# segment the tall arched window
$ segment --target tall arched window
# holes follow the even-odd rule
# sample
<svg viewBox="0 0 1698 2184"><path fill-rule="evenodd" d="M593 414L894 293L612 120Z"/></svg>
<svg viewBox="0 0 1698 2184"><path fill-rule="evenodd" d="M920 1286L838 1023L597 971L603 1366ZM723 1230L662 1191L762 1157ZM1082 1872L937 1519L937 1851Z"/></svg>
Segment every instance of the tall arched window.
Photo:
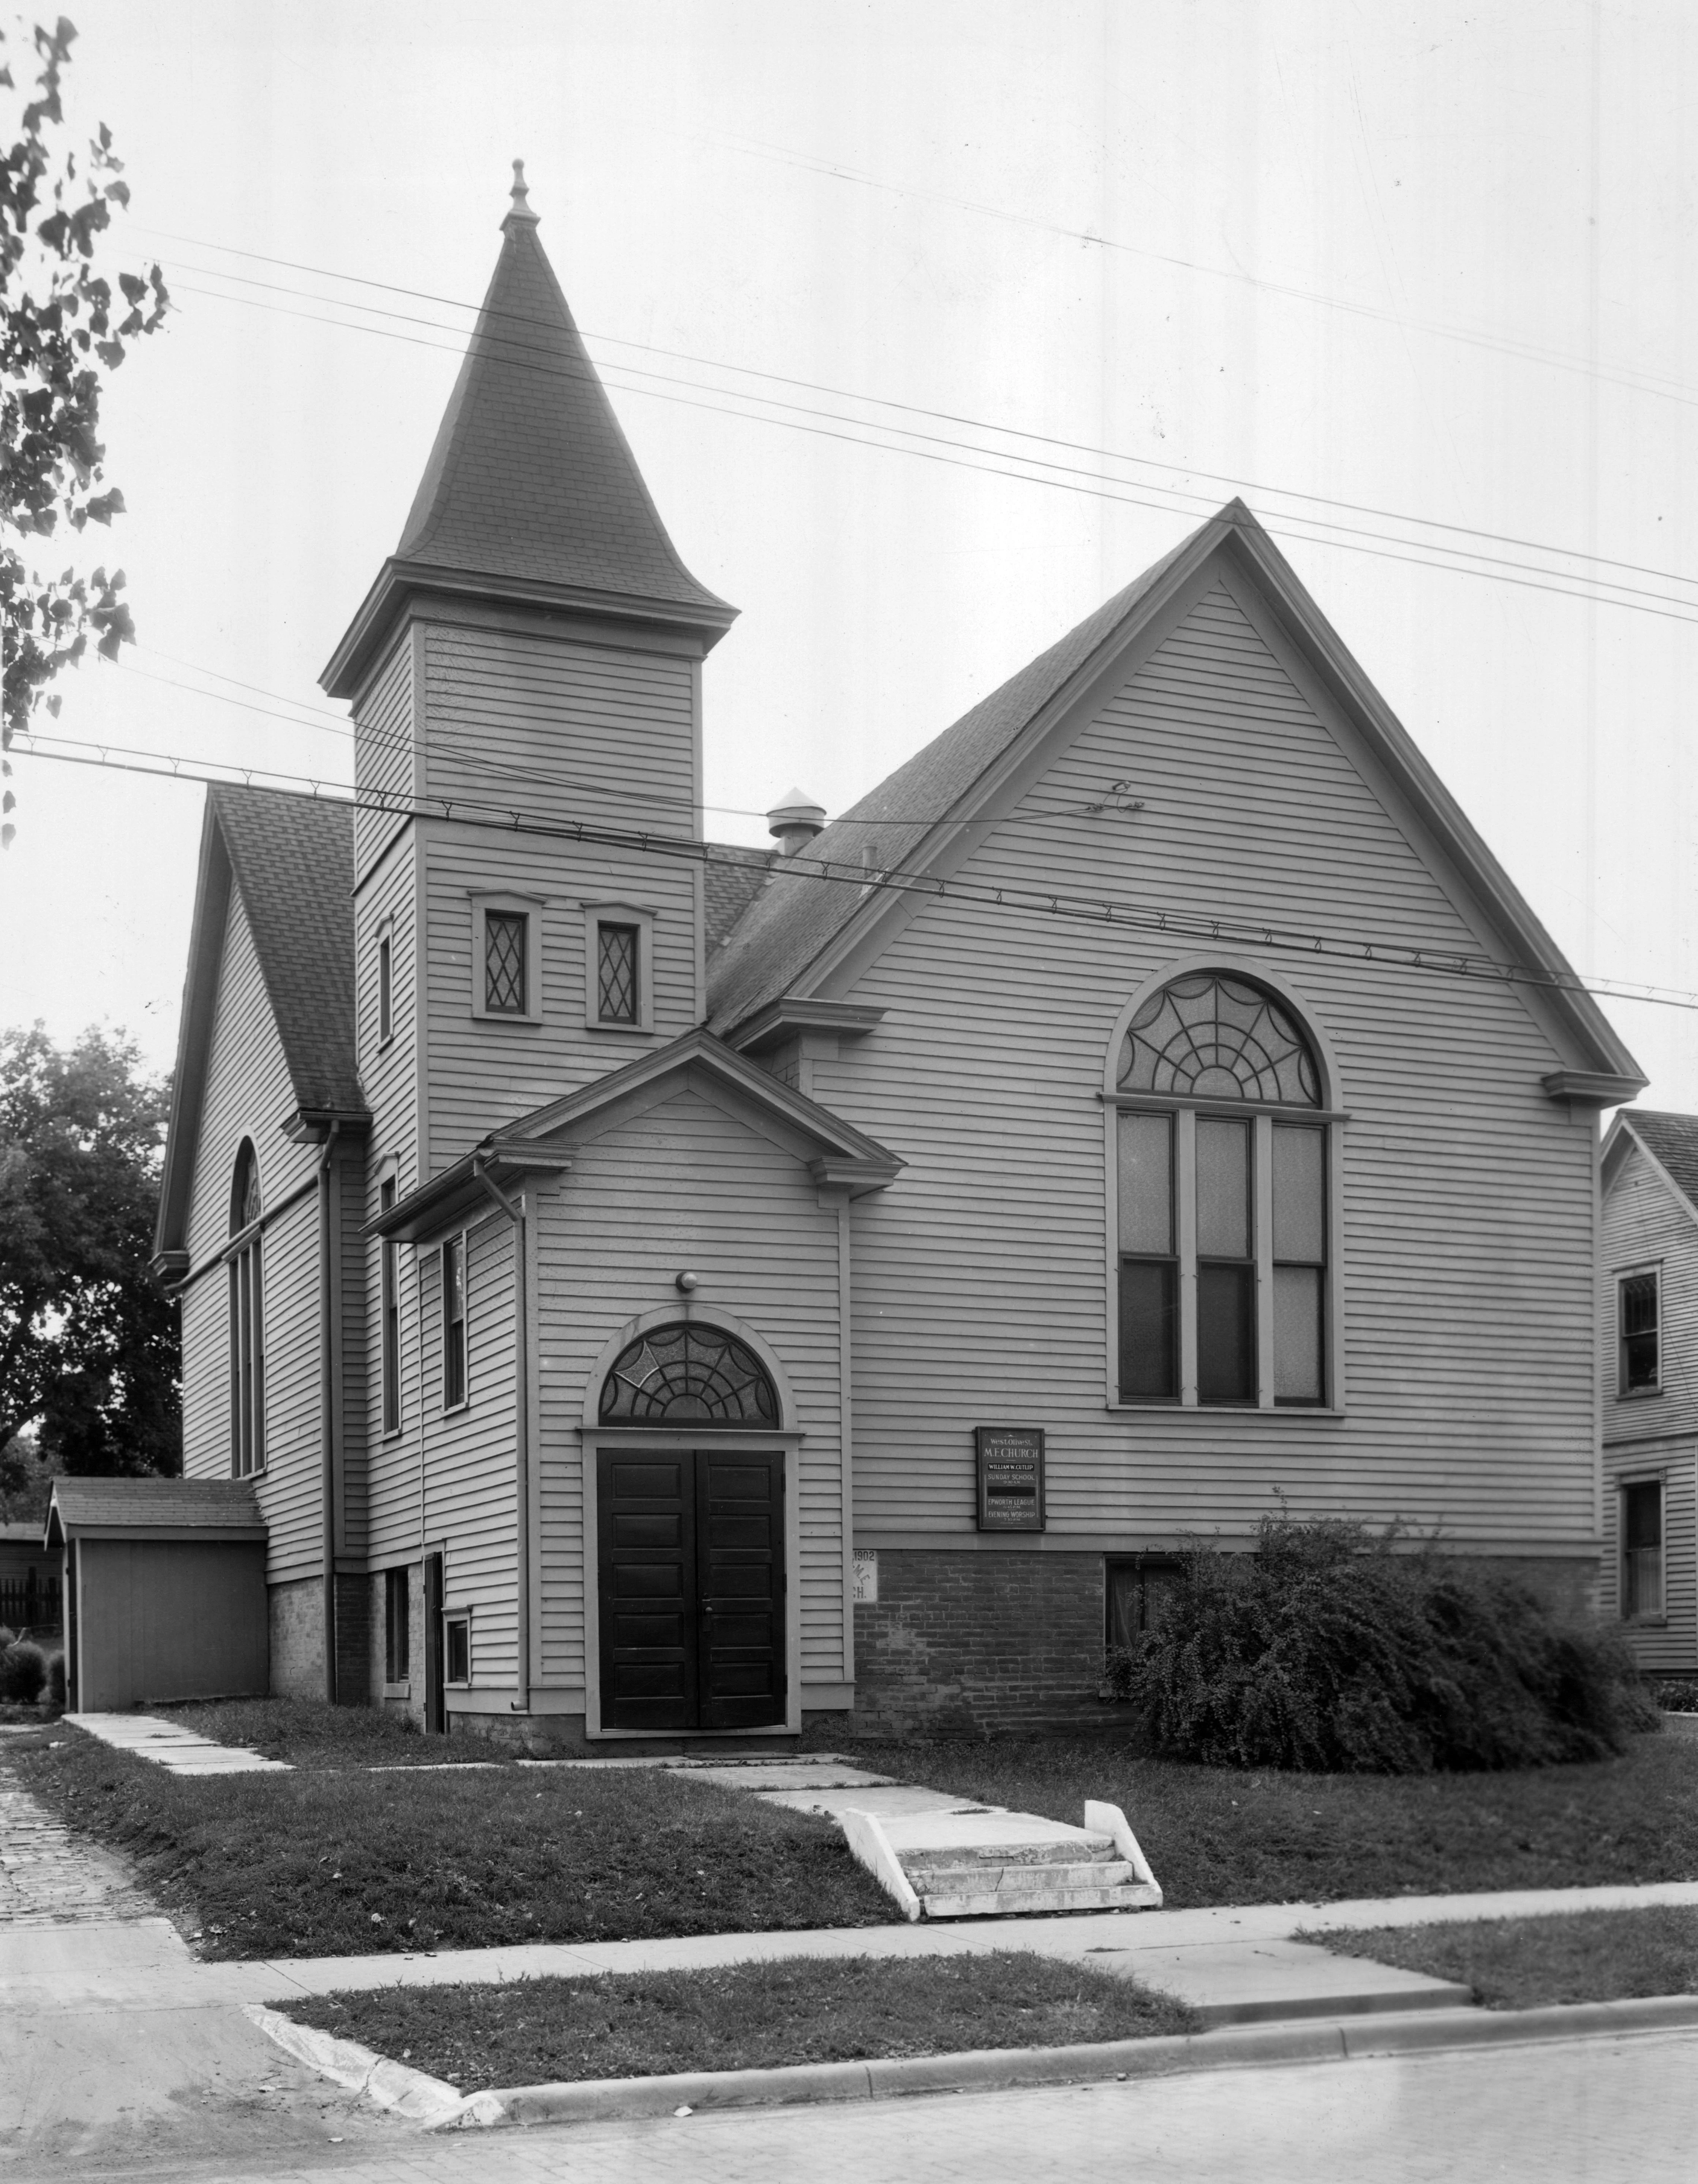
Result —
<svg viewBox="0 0 1698 2184"><path fill-rule="evenodd" d="M245 1239L229 1257L231 1437L232 1476L246 1477L264 1468L264 1373L259 1223L262 1209L257 1157L251 1140L244 1140L237 1153L232 1176L230 1212L230 1234Z"/></svg>
<svg viewBox="0 0 1698 2184"><path fill-rule="evenodd" d="M602 1424L671 1423L775 1428L780 1424L779 1404L769 1374L752 1350L721 1329L694 1323L682 1322L652 1329L622 1351L608 1373L601 1391L598 1416Z"/></svg>
<svg viewBox="0 0 1698 2184"><path fill-rule="evenodd" d="M1204 970L1172 981L1138 1008L1124 1035L1116 1079L1120 1400L1123 1402L1261 1407L1322 1406L1328 1400L1328 1120L1321 1113L1322 1075L1312 1042L1285 1002L1238 974Z"/></svg>

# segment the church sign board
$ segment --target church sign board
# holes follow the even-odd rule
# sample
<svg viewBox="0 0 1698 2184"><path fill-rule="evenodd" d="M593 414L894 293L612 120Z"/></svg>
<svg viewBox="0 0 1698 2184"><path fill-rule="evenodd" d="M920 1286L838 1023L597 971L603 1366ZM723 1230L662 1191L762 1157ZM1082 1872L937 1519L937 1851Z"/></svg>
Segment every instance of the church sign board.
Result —
<svg viewBox="0 0 1698 2184"><path fill-rule="evenodd" d="M1044 1436L1043 1429L981 1425L975 1429L977 1476L977 1529L982 1531L1042 1531L1044 1528Z"/></svg>

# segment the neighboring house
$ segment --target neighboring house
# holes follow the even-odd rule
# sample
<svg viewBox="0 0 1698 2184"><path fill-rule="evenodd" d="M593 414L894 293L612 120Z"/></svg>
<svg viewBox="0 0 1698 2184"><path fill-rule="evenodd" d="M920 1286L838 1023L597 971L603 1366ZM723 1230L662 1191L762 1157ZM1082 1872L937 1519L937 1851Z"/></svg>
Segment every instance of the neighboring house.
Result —
<svg viewBox="0 0 1698 2184"><path fill-rule="evenodd" d="M1698 1675L1698 1542L1694 1540L1698 1474L1698 1117L1628 1108L1613 1119L1603 1150L1599 1315L1603 1396L1602 1517L1604 1613L1619 1618L1637 1658L1649 1673Z"/></svg>
<svg viewBox="0 0 1698 2184"><path fill-rule="evenodd" d="M1579 1603L1598 1572L1594 1295L1596 1115L1645 1082L1540 926L1247 509L1233 502L830 826L795 792L771 816L782 855L702 841L701 665L733 616L677 560L584 351L521 198L411 515L324 677L355 717L359 807L224 788L209 794L155 1267L182 1303L187 1474L251 1479L267 1526L272 1683L552 1742L1094 1719L1102 1653L1188 1539L1245 1544L1275 1507L1428 1527Z"/></svg>
<svg viewBox="0 0 1698 2184"><path fill-rule="evenodd" d="M0 1625L38 1637L57 1631L60 1622L60 1586L58 1561L44 1548L42 1527L40 1522L13 1521L0 1523Z"/></svg>

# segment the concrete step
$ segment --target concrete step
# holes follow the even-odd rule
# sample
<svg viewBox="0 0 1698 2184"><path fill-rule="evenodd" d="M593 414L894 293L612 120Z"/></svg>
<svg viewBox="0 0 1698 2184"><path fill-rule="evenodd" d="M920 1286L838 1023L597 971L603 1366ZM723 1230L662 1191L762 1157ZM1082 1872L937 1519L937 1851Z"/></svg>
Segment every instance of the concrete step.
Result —
<svg viewBox="0 0 1698 2184"><path fill-rule="evenodd" d="M1020 1902L1066 1890L1117 1888L1133 1884L1138 1877L1128 1862L1111 1858L1103 1861L1035 1865L982 1864L921 1867L905 1862L904 1869L922 1900L934 1895L995 1893Z"/></svg>
<svg viewBox="0 0 1698 2184"><path fill-rule="evenodd" d="M1114 1862L1117 1853L1109 1836L1076 1830L1046 1840L1022 1841L1016 1830L1002 1836L987 1834L979 1841L968 1833L938 1844L905 1844L894 1829L891 1837L905 1869L913 1875L931 1869L980 1864L999 1867L1023 1867L1035 1870L1048 1866L1070 1866L1086 1862Z"/></svg>
<svg viewBox="0 0 1698 2184"><path fill-rule="evenodd" d="M996 1891L976 1891L972 1892L923 1892L921 1897L922 1915L928 1919L949 1918L1026 1916L1050 1912L1105 1912L1141 1908L1149 1893L1144 1888L1123 1886L1115 1887L1074 1886L1051 1891L1023 1892L1012 1903L1008 1895Z"/></svg>

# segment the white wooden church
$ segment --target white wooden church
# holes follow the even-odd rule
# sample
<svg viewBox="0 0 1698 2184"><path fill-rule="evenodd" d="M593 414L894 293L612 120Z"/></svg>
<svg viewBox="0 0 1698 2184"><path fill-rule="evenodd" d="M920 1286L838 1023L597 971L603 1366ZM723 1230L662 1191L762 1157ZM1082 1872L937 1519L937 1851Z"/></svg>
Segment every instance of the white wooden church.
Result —
<svg viewBox="0 0 1698 2184"><path fill-rule="evenodd" d="M1275 1506L1439 1529L1453 1550L1514 1564L1571 1602L1595 1584L1601 1535L1594 1269L1598 1114L1644 1080L1536 919L1246 508L1233 502L831 824L798 793L780 801L769 854L702 838L701 677L734 612L692 577L670 543L557 286L521 188L476 333L405 526L323 676L357 722L357 805L222 788L209 794L156 1268L181 1303L187 1476L262 1548L270 1685L553 1747L881 1730L953 1733L1102 1720L1101 1664L1192 1538L1244 1545Z"/></svg>

